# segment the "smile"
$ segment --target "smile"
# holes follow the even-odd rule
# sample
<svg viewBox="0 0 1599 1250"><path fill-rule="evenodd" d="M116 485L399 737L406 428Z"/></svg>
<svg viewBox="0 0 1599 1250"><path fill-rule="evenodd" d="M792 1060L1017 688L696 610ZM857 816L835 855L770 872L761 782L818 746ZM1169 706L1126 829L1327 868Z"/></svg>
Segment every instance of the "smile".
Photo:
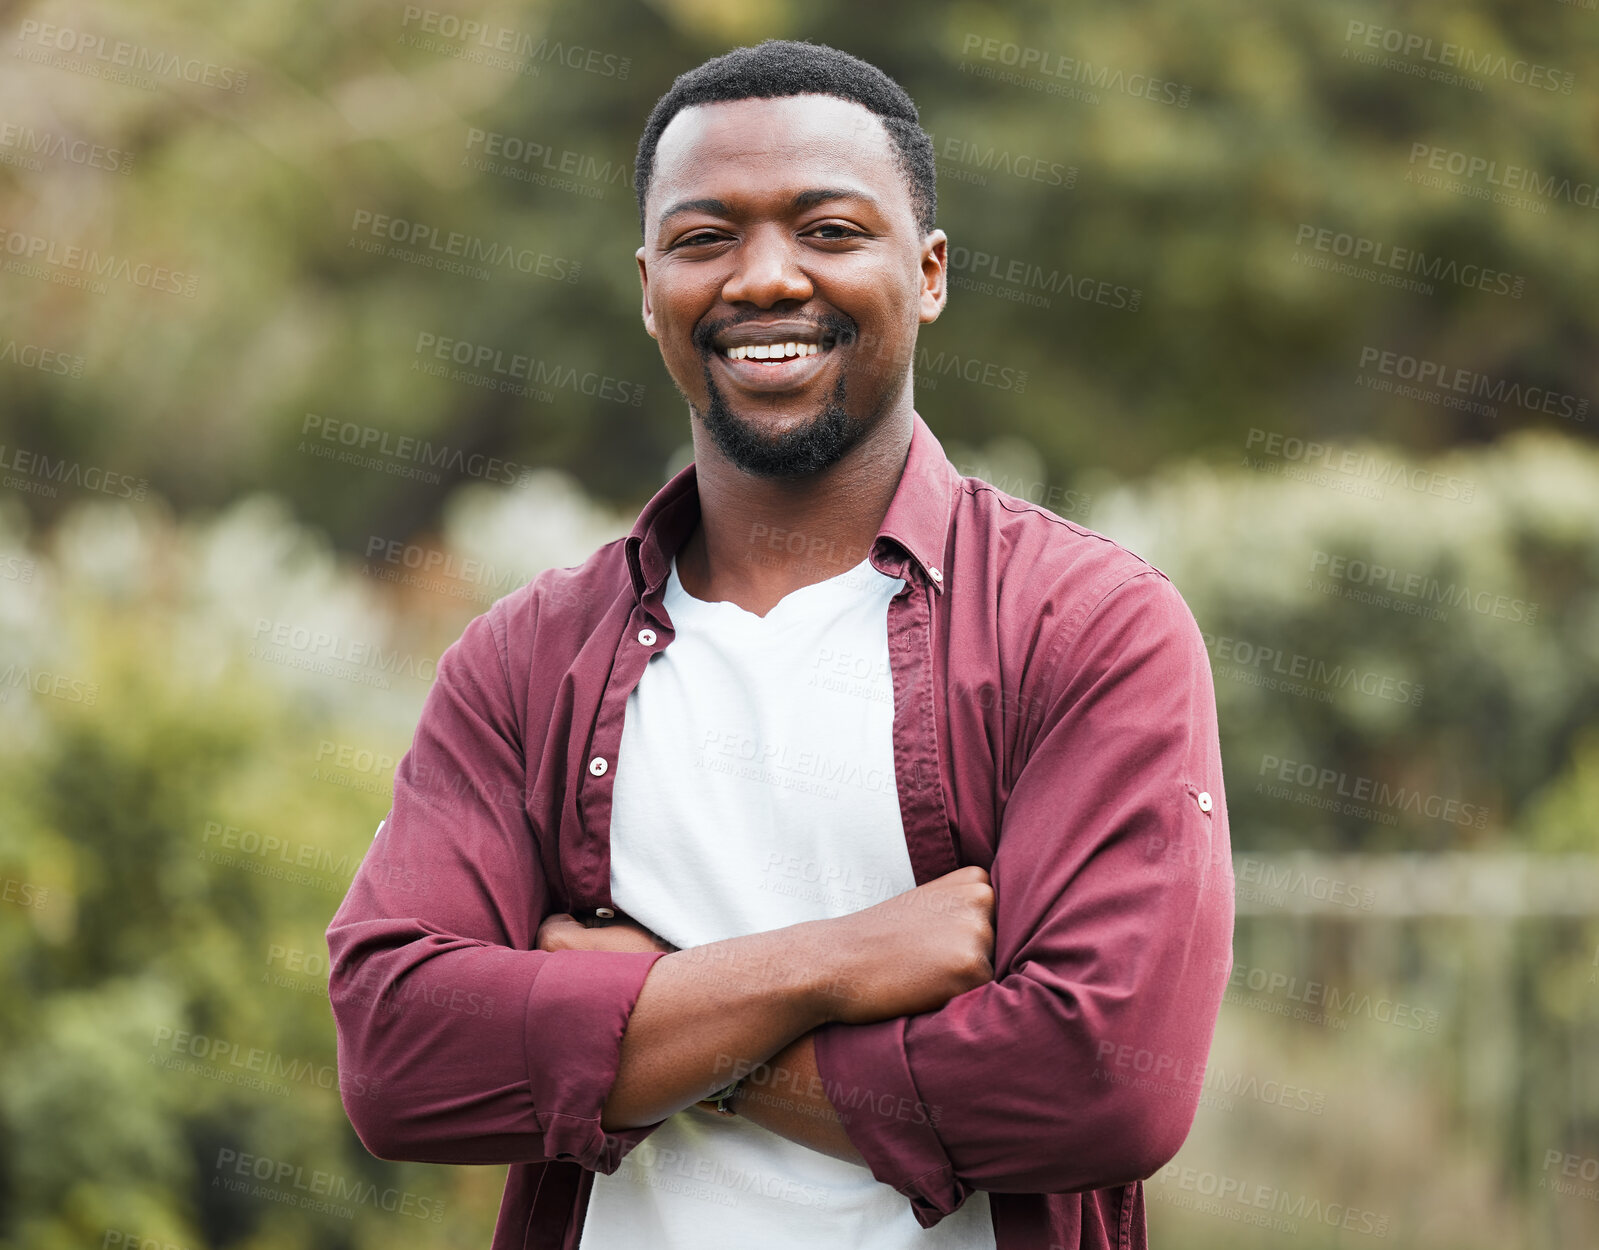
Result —
<svg viewBox="0 0 1599 1250"><path fill-rule="evenodd" d="M830 350L834 344L832 336L826 335L818 339L796 339L779 342L749 343L717 350L719 354L730 360L757 360L777 363L821 354Z"/></svg>
<svg viewBox="0 0 1599 1250"><path fill-rule="evenodd" d="M723 373L739 388L747 392L781 392L797 390L808 385L827 367L838 338L832 331L804 331L796 327L780 340L744 342L714 347L713 351Z"/></svg>

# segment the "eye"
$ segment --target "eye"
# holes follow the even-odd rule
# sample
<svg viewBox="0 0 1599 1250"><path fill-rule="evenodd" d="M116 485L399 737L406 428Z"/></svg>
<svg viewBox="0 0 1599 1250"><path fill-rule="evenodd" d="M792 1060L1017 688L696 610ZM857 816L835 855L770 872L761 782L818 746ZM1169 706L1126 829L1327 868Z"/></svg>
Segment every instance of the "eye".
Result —
<svg viewBox="0 0 1599 1250"><path fill-rule="evenodd" d="M699 230L683 237L673 244L673 247L700 246L720 241L722 236L710 230Z"/></svg>
<svg viewBox="0 0 1599 1250"><path fill-rule="evenodd" d="M864 233L860 231L836 222L827 222L817 226L810 233L827 241L839 241L851 238L864 237Z"/></svg>

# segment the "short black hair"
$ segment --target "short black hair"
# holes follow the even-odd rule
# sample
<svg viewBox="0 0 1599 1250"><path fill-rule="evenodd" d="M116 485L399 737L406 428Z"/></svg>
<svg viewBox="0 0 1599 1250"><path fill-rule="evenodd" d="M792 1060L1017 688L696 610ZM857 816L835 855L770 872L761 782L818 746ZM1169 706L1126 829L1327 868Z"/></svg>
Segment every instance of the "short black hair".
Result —
<svg viewBox="0 0 1599 1250"><path fill-rule="evenodd" d="M933 142L920 125L917 107L901 86L876 66L834 47L803 41L767 40L757 45L735 48L677 77L669 90L658 99L647 121L636 154L635 181L641 230L645 229L645 205L660 136L675 115L690 106L755 98L775 98L814 93L833 96L858 103L879 117L893 142L899 167L908 182L916 224L924 235L933 229L936 212L936 178Z"/></svg>

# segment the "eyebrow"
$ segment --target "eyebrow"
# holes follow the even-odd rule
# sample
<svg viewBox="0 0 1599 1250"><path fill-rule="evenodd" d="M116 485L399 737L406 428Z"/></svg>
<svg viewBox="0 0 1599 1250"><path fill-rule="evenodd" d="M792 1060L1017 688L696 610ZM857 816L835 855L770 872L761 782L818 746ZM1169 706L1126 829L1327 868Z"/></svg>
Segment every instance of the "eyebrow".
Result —
<svg viewBox="0 0 1599 1250"><path fill-rule="evenodd" d="M875 196L859 188L824 188L801 191L792 197L788 205L790 211L802 211L833 200L851 200L877 207L879 202ZM699 198L680 201L665 210L659 218L659 224L663 225L674 216L690 212L699 212L726 217L734 215L726 202L713 198Z"/></svg>

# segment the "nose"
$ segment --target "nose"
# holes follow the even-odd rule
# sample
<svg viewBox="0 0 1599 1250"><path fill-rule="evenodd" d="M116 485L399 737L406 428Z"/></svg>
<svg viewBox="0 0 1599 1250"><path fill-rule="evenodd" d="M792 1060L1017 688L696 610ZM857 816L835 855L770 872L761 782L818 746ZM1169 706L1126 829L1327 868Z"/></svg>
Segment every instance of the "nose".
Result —
<svg viewBox="0 0 1599 1250"><path fill-rule="evenodd" d="M722 287L722 298L730 304L746 303L765 309L786 301L802 302L812 297L813 286L800 264L796 243L787 230L773 226L759 226L754 228L736 250L733 269Z"/></svg>

